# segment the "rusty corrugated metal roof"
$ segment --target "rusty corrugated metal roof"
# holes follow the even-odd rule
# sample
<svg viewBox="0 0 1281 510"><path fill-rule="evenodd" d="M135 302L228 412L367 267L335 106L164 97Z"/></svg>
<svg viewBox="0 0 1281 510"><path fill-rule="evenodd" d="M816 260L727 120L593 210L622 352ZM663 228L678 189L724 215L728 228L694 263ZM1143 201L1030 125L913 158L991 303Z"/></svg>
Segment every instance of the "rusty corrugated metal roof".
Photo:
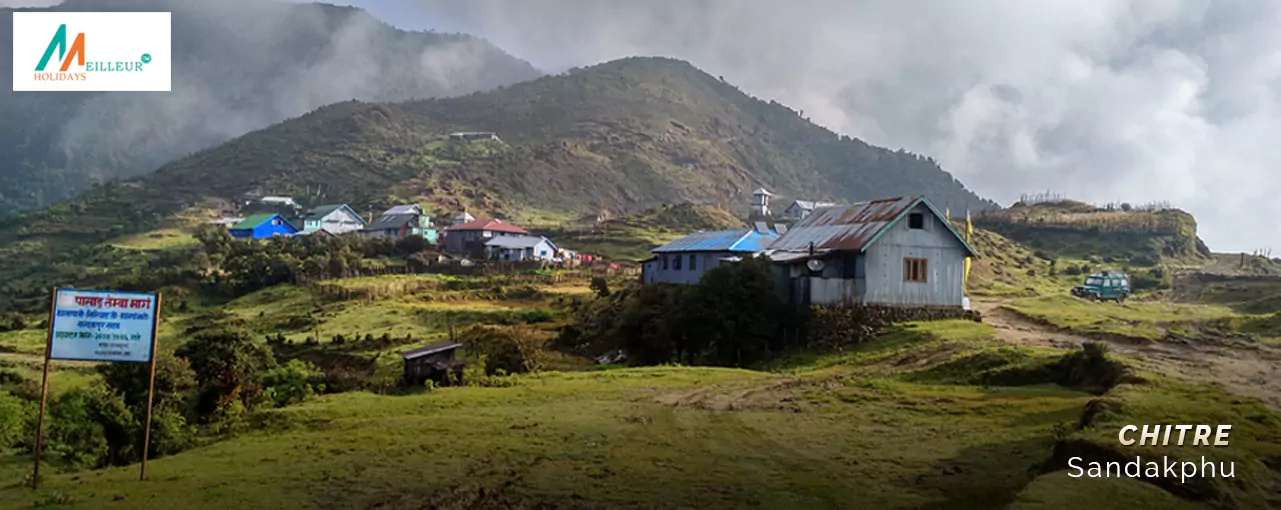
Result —
<svg viewBox="0 0 1281 510"><path fill-rule="evenodd" d="M769 247L776 254L771 257L776 260L789 259L783 252L809 252L812 242L815 253L834 251L864 251L888 228L919 203L924 204L961 243L972 257L978 257L978 253L962 236L923 196L910 196L884 199L847 205L817 208L808 216L793 226Z"/></svg>
<svg viewBox="0 0 1281 510"><path fill-rule="evenodd" d="M770 247L776 251L808 251L812 242L815 251L863 251L878 234L916 204L922 197L898 197L848 205L816 208L811 214L794 225Z"/></svg>

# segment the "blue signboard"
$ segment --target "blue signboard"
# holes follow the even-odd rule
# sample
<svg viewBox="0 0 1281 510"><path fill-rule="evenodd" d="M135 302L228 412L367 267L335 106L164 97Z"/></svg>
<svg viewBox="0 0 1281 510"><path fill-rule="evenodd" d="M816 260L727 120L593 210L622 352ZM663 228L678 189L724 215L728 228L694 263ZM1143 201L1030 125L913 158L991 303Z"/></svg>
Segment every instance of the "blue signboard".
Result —
<svg viewBox="0 0 1281 510"><path fill-rule="evenodd" d="M151 361L159 300L156 294L116 291L56 289L52 314L53 321L50 333L50 355L52 359L69 360L146 363Z"/></svg>

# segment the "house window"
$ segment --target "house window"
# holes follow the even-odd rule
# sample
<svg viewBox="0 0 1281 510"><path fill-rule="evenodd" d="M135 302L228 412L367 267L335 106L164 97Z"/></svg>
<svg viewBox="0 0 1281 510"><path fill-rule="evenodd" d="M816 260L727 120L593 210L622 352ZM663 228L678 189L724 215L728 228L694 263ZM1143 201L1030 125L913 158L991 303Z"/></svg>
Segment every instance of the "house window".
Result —
<svg viewBox="0 0 1281 510"><path fill-rule="evenodd" d="M682 260L680 255L677 255L673 257L673 270L680 270L681 268L681 260Z"/></svg>
<svg viewBox="0 0 1281 510"><path fill-rule="evenodd" d="M910 258L905 258L903 268L903 280L906 282L927 282L928 266L926 259Z"/></svg>
<svg viewBox="0 0 1281 510"><path fill-rule="evenodd" d="M925 228L925 215L922 213L910 213L909 216L909 229L918 230Z"/></svg>
<svg viewBox="0 0 1281 510"><path fill-rule="evenodd" d="M692 254L690 255L689 256L689 268L691 271L696 270L696 256Z"/></svg>
<svg viewBox="0 0 1281 510"><path fill-rule="evenodd" d="M663 255L661 256L660 257L661 263L661 267L664 271L668 269L668 257L667 255Z"/></svg>
<svg viewBox="0 0 1281 510"><path fill-rule="evenodd" d="M273 226L277 226L281 225L281 220L277 219L273 219L271 222L271 223Z"/></svg>

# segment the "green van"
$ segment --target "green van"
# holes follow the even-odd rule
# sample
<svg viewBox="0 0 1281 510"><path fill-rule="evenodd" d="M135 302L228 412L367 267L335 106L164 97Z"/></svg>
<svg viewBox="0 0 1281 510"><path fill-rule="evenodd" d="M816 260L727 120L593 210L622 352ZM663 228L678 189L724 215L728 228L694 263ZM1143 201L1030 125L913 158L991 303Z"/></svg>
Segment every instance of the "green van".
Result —
<svg viewBox="0 0 1281 510"><path fill-rule="evenodd" d="M1070 292L1075 296L1094 301L1103 301L1112 300L1120 303L1130 296L1131 292L1128 276L1122 273L1105 272L1089 275L1084 284L1073 288Z"/></svg>

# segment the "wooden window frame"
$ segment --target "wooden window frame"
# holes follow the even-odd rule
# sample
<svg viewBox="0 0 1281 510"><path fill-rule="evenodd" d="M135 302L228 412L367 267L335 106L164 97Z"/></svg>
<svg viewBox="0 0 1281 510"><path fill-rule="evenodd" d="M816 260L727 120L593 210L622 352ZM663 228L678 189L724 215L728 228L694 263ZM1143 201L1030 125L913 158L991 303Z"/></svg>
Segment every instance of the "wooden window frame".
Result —
<svg viewBox="0 0 1281 510"><path fill-rule="evenodd" d="M903 281L914 283L928 283L928 259L905 257L903 260Z"/></svg>

